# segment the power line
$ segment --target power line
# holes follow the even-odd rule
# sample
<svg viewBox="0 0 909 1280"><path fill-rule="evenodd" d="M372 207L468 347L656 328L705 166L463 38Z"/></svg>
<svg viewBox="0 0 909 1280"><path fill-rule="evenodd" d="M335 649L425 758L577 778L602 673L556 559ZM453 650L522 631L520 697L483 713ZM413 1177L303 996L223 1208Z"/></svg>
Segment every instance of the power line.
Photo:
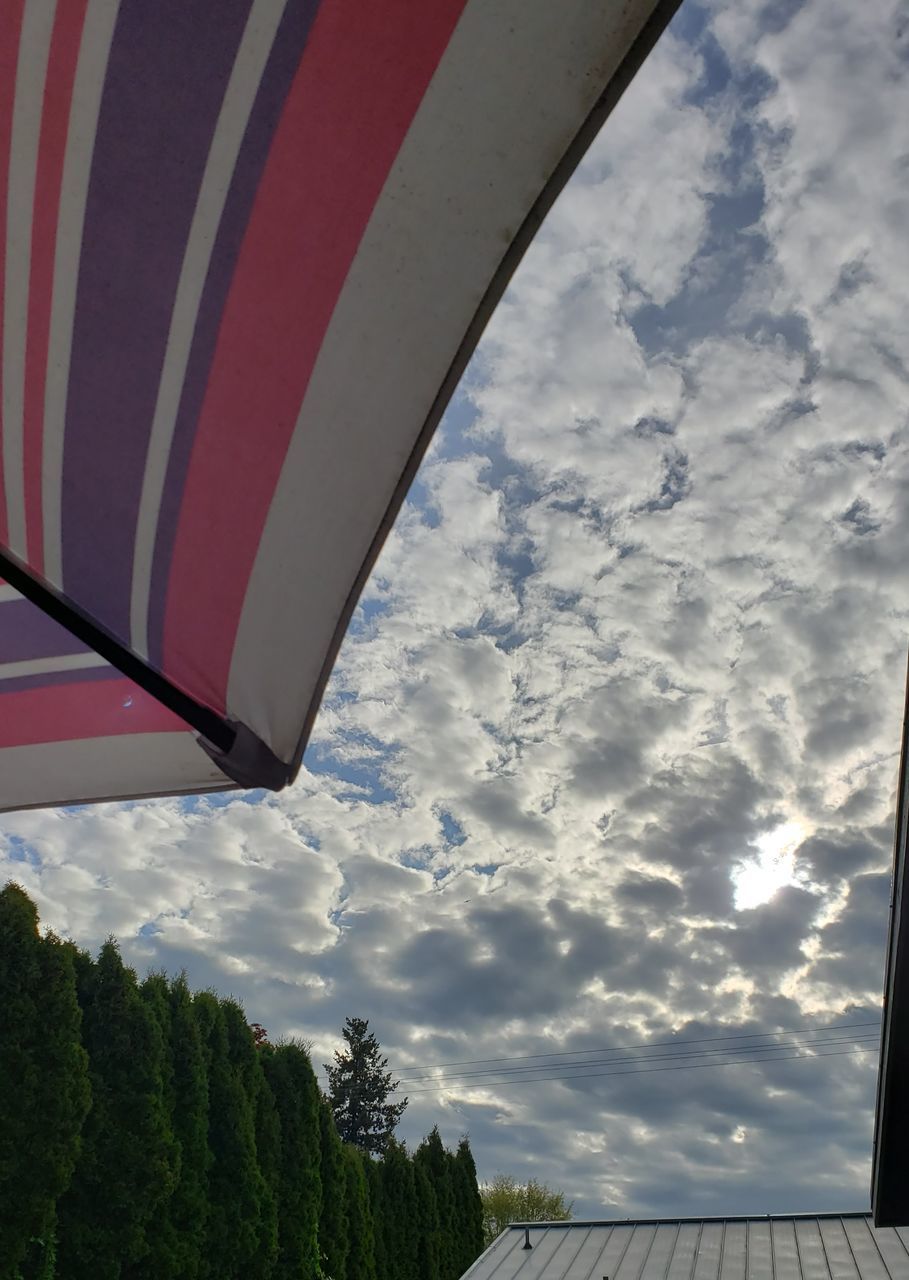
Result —
<svg viewBox="0 0 909 1280"><path fill-rule="evenodd" d="M694 1038L686 1037L670 1041L649 1042L584 1049L461 1060L401 1068L401 1076L415 1081L415 1073L441 1070L449 1067L518 1062L606 1054L629 1053L635 1051L693 1045L727 1043L734 1041L766 1039L782 1036L808 1036L827 1031L880 1029L879 1020L842 1024L828 1024L812 1027L799 1027L759 1033L740 1033ZM747 1052L776 1047L772 1045L732 1045L726 1052ZM590 1065L586 1063L556 1062L554 1068ZM509 1068L490 1066L487 1071L497 1074ZM820 1041L805 1041L805 1047ZM317 1080L322 1081L327 1077L320 1075Z"/></svg>
<svg viewBox="0 0 909 1280"><path fill-rule="evenodd" d="M860 1028L880 1027L880 1020L843 1024L830 1024L814 1027L799 1027L759 1033L742 1033L696 1038L682 1038L670 1041L601 1047L588 1049L569 1050L486 1058L481 1058L420 1065L403 1068L402 1072L410 1074L456 1066L478 1066L485 1063L500 1063L608 1053L614 1053L656 1048L670 1048L687 1045L726 1042L734 1040L767 1039L774 1036L799 1035L809 1035L824 1031L861 1029Z"/></svg>
<svg viewBox="0 0 909 1280"><path fill-rule="evenodd" d="M760 1062L774 1062L801 1060L817 1061L822 1058L838 1056L850 1056L871 1051L876 1044L870 1044L864 1047L813 1054L795 1054L778 1057L745 1059L736 1061L689 1063L649 1068L631 1068L619 1071L591 1072L565 1076L546 1076L504 1081L495 1080L462 1084L453 1087L449 1091L483 1088L510 1088L518 1085L548 1082L570 1081L578 1079L655 1073L660 1072L749 1065ZM443 1079L438 1085L408 1091L408 1097L428 1092L437 1093L448 1091L446 1083Z"/></svg>
<svg viewBox="0 0 909 1280"><path fill-rule="evenodd" d="M817 1045L847 1044L862 1041L878 1041L877 1033L870 1035L835 1037L823 1037L809 1041L789 1040L778 1043L695 1050L678 1053L635 1055L605 1059L598 1062L552 1062L509 1067L493 1067L468 1071L446 1072L441 1078L430 1074L410 1075L405 1071L398 1083L411 1084L426 1080L449 1080L487 1075L509 1075L519 1073L552 1071L577 1067L600 1066L707 1057L737 1053L753 1053L798 1048L808 1048Z"/></svg>

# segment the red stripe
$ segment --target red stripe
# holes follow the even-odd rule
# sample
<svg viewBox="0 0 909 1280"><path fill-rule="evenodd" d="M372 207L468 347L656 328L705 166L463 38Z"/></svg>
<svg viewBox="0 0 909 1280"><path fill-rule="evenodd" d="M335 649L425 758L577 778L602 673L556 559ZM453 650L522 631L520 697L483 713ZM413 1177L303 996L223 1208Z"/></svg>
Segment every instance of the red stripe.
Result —
<svg viewBox="0 0 909 1280"><path fill-rule="evenodd" d="M352 260L389 171L466 0L391 0L363 5L362 0L323 0L283 113L262 178L225 309L192 454L176 538L164 631L164 668L169 677L220 712L224 710L231 655L249 576L283 461L323 337Z"/></svg>
<svg viewBox="0 0 909 1280"><path fill-rule="evenodd" d="M43 573L43 533L42 482L44 399L49 337L56 233L71 101L87 0L68 0L57 7L49 54L38 157L32 230L28 325L25 374L23 435L26 526L29 565Z"/></svg>
<svg viewBox="0 0 909 1280"><path fill-rule="evenodd" d="M123 678L41 688L0 695L0 748L16 747L124 734L189 731L185 723L128 679Z"/></svg>
<svg viewBox="0 0 909 1280"><path fill-rule="evenodd" d="M3 0L0 4L0 353L3 345L3 300L5 296L5 268L9 156L18 52L24 0ZM0 544L8 544L8 530L2 449L0 447ZM2 443L2 361L0 359L0 443Z"/></svg>

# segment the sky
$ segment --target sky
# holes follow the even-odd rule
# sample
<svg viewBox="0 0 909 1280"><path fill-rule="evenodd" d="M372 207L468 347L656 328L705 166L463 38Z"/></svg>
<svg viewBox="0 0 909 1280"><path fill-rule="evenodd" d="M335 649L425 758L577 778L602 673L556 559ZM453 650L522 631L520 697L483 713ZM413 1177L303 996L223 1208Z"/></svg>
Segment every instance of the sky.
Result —
<svg viewBox="0 0 909 1280"><path fill-rule="evenodd" d="M399 1132L413 1144L435 1123L448 1143L468 1132L482 1178L503 1171L563 1188L579 1217L864 1209L868 1204L879 1020L909 609L903 564L909 531L909 134L909 8L892 0L687 0L553 209L488 328L370 580L342 650L298 782L282 794L111 805L0 816L0 881L14 877L36 898L45 924L93 949L111 932L139 973L162 968L243 1000L249 1019L309 1041L320 1073L347 1015L367 1017L411 1099Z"/></svg>

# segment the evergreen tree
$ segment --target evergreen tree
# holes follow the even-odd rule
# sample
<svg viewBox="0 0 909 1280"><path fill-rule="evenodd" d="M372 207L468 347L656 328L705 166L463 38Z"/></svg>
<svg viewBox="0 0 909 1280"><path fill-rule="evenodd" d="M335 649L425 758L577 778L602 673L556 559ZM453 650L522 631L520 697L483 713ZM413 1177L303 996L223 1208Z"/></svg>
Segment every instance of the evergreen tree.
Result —
<svg viewBox="0 0 909 1280"><path fill-rule="evenodd" d="M261 1207L264 1183L257 1159L255 1131L255 1111L244 1087L242 1076L231 1060L224 1006L211 993L198 993L192 1000L202 1040L209 1087L208 1140L211 1161L205 1244L199 1266L199 1280L244 1280L254 1263L260 1240Z"/></svg>
<svg viewBox="0 0 909 1280"><path fill-rule="evenodd" d="M440 1280L440 1262L441 1234L438 1201L428 1175L422 1164L414 1162L414 1178L417 1207L417 1273L422 1280Z"/></svg>
<svg viewBox="0 0 909 1280"><path fill-rule="evenodd" d="M369 1201L373 1226L373 1239L376 1276L377 1280L390 1280L386 1257L383 1224L385 1220L385 1213L383 1195L383 1173L382 1164L364 1155L364 1165L369 1195Z"/></svg>
<svg viewBox="0 0 909 1280"><path fill-rule="evenodd" d="M334 1065L324 1064L329 1077L329 1095L337 1131L343 1142L351 1143L372 1154L381 1154L406 1108L407 1098L394 1104L388 1101L389 1095L397 1089L399 1083L387 1071L387 1059L382 1057L377 1039L368 1029L368 1021L358 1018L347 1018L342 1033L347 1045L346 1051L336 1050Z"/></svg>
<svg viewBox="0 0 909 1280"><path fill-rule="evenodd" d="M346 1186L346 1201L348 1220L348 1248L346 1280L377 1280L375 1260L374 1228L365 1163L371 1159L349 1144L343 1147Z"/></svg>
<svg viewBox="0 0 909 1280"><path fill-rule="evenodd" d="M174 1130L175 1090L173 1064L171 1050L171 1013L168 982L164 973L149 974L140 987L140 996L157 1024L163 1045L162 1064L162 1080L166 1122L174 1139L171 1152L172 1166L170 1180L172 1188L170 1196L160 1202L148 1225L147 1232L148 1250L132 1269L135 1280L157 1280L164 1275L169 1279L176 1274L181 1243L173 1227L171 1219L171 1204L179 1186L180 1172L180 1144Z"/></svg>
<svg viewBox="0 0 909 1280"><path fill-rule="evenodd" d="M381 1165L381 1198L382 1210L381 1227L386 1280L421 1280L418 1268L417 1202L414 1166L402 1144L393 1139L388 1143Z"/></svg>
<svg viewBox="0 0 909 1280"><path fill-rule="evenodd" d="M180 1179L170 1201L170 1225L179 1242L173 1280L198 1280L205 1241L209 1172L211 1160L208 1144L208 1085L202 1040L185 974L181 974L170 986L169 999L171 1016L170 1027L174 1093L173 1130L181 1148Z"/></svg>
<svg viewBox="0 0 909 1280"><path fill-rule="evenodd" d="M245 1280L268 1280L272 1275L278 1252L278 1214L277 1201L281 1160L280 1126L274 1098L265 1078L262 1055L241 1007L235 1001L224 1001L224 1007L228 1030L229 1052L253 1111L257 1162L261 1178L258 1241L256 1254L246 1273Z"/></svg>
<svg viewBox="0 0 909 1280"><path fill-rule="evenodd" d="M320 1177L322 1194L319 1227L319 1241L323 1270L326 1280L345 1280L348 1246L348 1226L346 1200L346 1178L343 1159L343 1148L334 1123L329 1105L324 1100L320 1107Z"/></svg>
<svg viewBox="0 0 909 1280"><path fill-rule="evenodd" d="M455 1158L454 1185L457 1237L460 1247L457 1259L458 1275L463 1274L484 1250L483 1217L483 1206L479 1191L475 1164L467 1137L460 1140Z"/></svg>
<svg viewBox="0 0 909 1280"><path fill-rule="evenodd" d="M56 1201L69 1184L78 1153L80 1131L90 1100L87 1059L80 1042L81 1016L77 1000L72 949L51 935L39 937L37 909L19 885L9 884L0 893L0 1008L4 1011L0 1028L0 1277L17 1277L23 1259L28 1272L35 1275L44 1262L52 1261Z"/></svg>
<svg viewBox="0 0 909 1280"><path fill-rule="evenodd" d="M458 1280L461 1273L458 1267L460 1249L457 1239L457 1229L453 1180L453 1170L454 1158L445 1150L437 1127L434 1127L415 1153L414 1160L425 1172L434 1191L438 1208L439 1230L439 1270L440 1280Z"/></svg>
<svg viewBox="0 0 909 1280"><path fill-rule="evenodd" d="M79 995L83 1013L83 1037L88 1054L93 1105L84 1126L82 1150L69 1189L59 1203L58 1272L69 1280L116 1280L132 1274L131 1269L150 1250L147 1229L173 1188L174 1142L168 1126L164 1093L162 1036L158 1022L140 996L135 974L123 964L116 943L111 939L102 947L96 966L79 963Z"/></svg>
<svg viewBox="0 0 909 1280"><path fill-rule="evenodd" d="M274 1048L266 1044L260 1049L264 1071L275 1103L281 1131L280 1159L277 1188L278 1226L278 1253L274 1274L277 1280L299 1280L319 1275L319 1220L321 1201L320 1160L320 1098L317 1084L308 1056L302 1047L292 1042Z"/></svg>

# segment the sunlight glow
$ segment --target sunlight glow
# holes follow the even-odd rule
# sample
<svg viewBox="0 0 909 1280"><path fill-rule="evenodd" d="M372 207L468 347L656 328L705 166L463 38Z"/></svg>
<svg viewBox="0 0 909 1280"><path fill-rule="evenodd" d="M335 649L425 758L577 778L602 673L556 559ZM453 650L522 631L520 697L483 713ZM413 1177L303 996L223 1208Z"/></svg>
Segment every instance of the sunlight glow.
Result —
<svg viewBox="0 0 909 1280"><path fill-rule="evenodd" d="M756 841L757 854L742 861L733 876L735 889L734 896L736 910L754 908L768 901L779 888L795 882L795 854L798 847L806 837L808 833L804 825L797 821L790 821L775 828Z"/></svg>

